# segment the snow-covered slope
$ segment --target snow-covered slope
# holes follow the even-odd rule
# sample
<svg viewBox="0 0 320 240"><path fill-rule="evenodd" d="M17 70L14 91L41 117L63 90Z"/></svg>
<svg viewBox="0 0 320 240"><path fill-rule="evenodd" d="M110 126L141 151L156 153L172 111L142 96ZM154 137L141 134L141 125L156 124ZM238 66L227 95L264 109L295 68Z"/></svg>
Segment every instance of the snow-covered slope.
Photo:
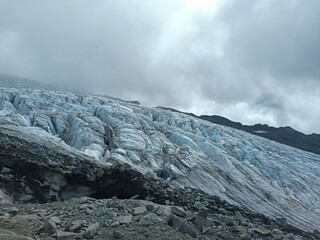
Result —
<svg viewBox="0 0 320 240"><path fill-rule="evenodd" d="M60 90L60 88L58 88L52 85L41 83L28 79L16 76L14 76L6 74L0 72L0 85L1 87L5 87L24 88L32 88L41 89L56 90Z"/></svg>
<svg viewBox="0 0 320 240"><path fill-rule="evenodd" d="M128 163L141 172L147 174L160 176L180 186L192 186L203 190L209 193L217 195L231 203L244 206L256 211L272 217L286 217L289 223L309 231L320 227L320 156L289 147L245 132L217 125L182 114L154 108L149 108L102 97L33 89L0 88L0 126L7 126L13 125L23 129L26 134L32 134L45 141L54 141L56 146L68 147L79 154L83 154L102 164L110 165L114 162Z"/></svg>

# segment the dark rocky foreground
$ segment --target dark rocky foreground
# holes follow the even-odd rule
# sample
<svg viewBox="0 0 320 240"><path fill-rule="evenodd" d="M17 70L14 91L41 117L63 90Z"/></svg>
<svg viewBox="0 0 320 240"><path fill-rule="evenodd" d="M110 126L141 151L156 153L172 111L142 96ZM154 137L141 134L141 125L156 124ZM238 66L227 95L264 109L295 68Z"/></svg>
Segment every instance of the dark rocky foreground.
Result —
<svg viewBox="0 0 320 240"><path fill-rule="evenodd" d="M192 207L179 207L156 204L150 201L138 200L120 200L116 198L101 200L83 197L63 202L57 202L42 204L24 204L2 205L0 209L0 239L124 239L318 239L315 235L300 233L289 233L287 229L275 224L264 224L258 219L250 219L242 215L240 211L233 212L220 207L219 213L205 207L211 205L201 197Z"/></svg>
<svg viewBox="0 0 320 240"><path fill-rule="evenodd" d="M22 134L19 130L0 128L0 203L0 239L133 239L286 239L320 239L319 231L308 233L286 223L285 219L272 220L262 215L227 203L219 198L191 188L176 188L162 179L143 175L126 165L115 164L111 166L100 165L68 149L55 148L54 143L46 143L38 141Z"/></svg>

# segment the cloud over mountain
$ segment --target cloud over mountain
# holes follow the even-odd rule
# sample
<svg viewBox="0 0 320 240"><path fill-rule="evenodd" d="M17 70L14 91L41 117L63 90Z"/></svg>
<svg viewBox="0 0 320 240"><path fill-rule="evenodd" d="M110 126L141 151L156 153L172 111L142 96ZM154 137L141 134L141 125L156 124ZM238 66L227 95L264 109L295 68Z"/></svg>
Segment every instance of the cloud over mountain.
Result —
<svg viewBox="0 0 320 240"><path fill-rule="evenodd" d="M26 2L17 2L2 0L0 4L0 71L56 84L63 84L86 91L104 93L127 99L136 99L150 105L164 105L198 113L217 114L223 115L234 120L249 123L261 122L276 125L290 125L305 132L318 132L318 121L320 117L320 111L314 107L320 104L320 26L319 0L304 1L296 0L274 1L233 0L223 1L143 1L86 1L68 2L62 1L46 2L34 0Z"/></svg>

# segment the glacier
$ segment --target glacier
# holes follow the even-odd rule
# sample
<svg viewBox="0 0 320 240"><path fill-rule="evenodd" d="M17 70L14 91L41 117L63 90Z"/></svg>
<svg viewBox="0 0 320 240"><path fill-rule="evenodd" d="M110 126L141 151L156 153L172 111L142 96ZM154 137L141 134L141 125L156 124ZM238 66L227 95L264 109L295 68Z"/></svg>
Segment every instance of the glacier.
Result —
<svg viewBox="0 0 320 240"><path fill-rule="evenodd" d="M232 204L245 207L273 218L286 218L289 223L307 231L312 231L320 228L320 156L284 145L238 130L218 125L180 113L162 109L143 106L102 96L41 89L1 87L0 92L0 127L17 129L32 141L33 138L48 142L91 159L96 164L109 166L115 163L126 163L136 170L144 174L161 177L172 184L181 187L190 186L218 196Z"/></svg>

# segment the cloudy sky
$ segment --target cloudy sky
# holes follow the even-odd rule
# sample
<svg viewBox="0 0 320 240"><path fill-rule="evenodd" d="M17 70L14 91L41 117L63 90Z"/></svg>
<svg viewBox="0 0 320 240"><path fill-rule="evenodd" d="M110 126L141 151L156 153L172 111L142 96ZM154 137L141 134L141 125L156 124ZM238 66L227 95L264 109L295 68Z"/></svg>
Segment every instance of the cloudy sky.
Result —
<svg viewBox="0 0 320 240"><path fill-rule="evenodd" d="M89 1L57 0L53 1L33 0L24 1L0 0L0 72L17 75L52 84L62 84L78 90L107 94L129 100L139 100L143 105L172 107L198 114L217 114L248 124L260 122L276 126L290 126L307 133L320 131L320 0L142 0L101 0Z"/></svg>

